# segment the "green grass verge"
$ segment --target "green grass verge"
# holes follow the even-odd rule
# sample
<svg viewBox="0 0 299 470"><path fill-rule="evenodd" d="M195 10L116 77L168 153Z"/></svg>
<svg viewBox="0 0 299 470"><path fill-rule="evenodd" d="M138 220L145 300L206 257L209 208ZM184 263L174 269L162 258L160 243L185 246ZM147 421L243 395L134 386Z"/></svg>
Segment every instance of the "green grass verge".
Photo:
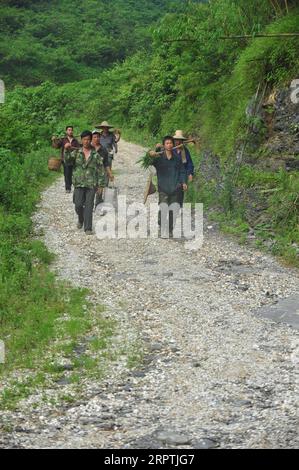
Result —
<svg viewBox="0 0 299 470"><path fill-rule="evenodd" d="M6 166L5 171L0 178L0 339L5 345L5 363L0 365L0 409L15 408L21 399L50 384L62 375L64 369L60 360L68 360L72 365L74 385L86 373L102 376L106 363L109 358L108 345L114 330L114 324L103 317L104 306L93 307L87 300L88 291L84 289L76 289L57 279L50 269L53 256L41 241L34 239L31 216L40 198L40 192L60 175L47 170L47 160L51 150L45 147L40 150L29 153L24 160L14 157L7 151L2 151L0 157ZM79 355L75 350L89 333L96 336L91 348L86 344L86 353Z"/></svg>
<svg viewBox="0 0 299 470"><path fill-rule="evenodd" d="M234 236L239 242L254 244L260 249L269 252L278 257L289 265L299 267L299 176L294 172L278 171L274 172L266 171L244 165L234 179L227 178L227 184L223 184L222 190L217 189L215 180L205 181L200 174L194 184L190 186L187 196L187 202L203 202L205 214L210 220L218 223L221 231ZM256 222L250 225L246 215L246 203L233 197L233 192L237 190L245 190L249 189L257 195L261 195L266 199L267 207L260 214ZM253 229L256 239L248 240L249 229ZM202 156L194 155L194 159L198 168Z"/></svg>

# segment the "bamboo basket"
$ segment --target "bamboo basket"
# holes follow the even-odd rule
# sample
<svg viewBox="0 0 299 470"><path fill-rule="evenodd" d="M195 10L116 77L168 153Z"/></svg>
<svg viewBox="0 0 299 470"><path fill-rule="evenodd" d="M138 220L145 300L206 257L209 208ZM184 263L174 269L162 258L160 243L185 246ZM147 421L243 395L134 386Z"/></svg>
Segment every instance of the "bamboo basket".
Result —
<svg viewBox="0 0 299 470"><path fill-rule="evenodd" d="M61 158L54 157L50 157L48 161L48 169L51 171L59 171L61 167L62 162Z"/></svg>

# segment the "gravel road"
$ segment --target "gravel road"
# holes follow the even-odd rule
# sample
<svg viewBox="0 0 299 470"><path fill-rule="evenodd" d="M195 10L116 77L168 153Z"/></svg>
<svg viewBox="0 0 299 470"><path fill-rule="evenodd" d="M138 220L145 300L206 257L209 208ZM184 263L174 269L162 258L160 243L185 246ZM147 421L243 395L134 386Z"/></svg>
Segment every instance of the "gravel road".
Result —
<svg viewBox="0 0 299 470"><path fill-rule="evenodd" d="M118 322L115 344L125 348L138 343L144 352L143 360L133 370L128 368L125 353L113 364L102 382L81 383L85 396L78 403L58 408L42 401L33 409L31 405L36 396L24 400L17 411L4 413L4 418L14 423L14 429L0 437L0 446L28 448L148 448L298 448L298 387L299 337L297 329L282 322L266 318L259 313L283 299L298 295L299 280L298 271L282 266L274 258L255 249L238 245L234 240L219 233L215 224L204 222L204 245L197 251L188 251L181 241L159 239L123 240L99 240L96 236L88 237L76 228L76 220L71 195L64 194L63 179L59 180L44 192L38 211L34 217L37 230L43 229L45 244L57 255L53 268L59 277L71 281L73 285L92 288L92 301L106 305L106 314ZM142 202L146 176L135 161L144 153L141 147L121 141L119 155L115 160L118 187L128 200ZM68 390L68 384L58 387Z"/></svg>

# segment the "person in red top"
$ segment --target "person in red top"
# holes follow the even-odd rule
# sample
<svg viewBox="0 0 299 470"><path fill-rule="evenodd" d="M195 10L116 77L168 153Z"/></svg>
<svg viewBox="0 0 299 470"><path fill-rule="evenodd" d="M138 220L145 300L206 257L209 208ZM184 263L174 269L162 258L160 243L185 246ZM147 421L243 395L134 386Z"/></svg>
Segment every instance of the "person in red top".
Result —
<svg viewBox="0 0 299 470"><path fill-rule="evenodd" d="M67 193L71 193L72 184L73 168L73 164L65 162L64 156L65 146L67 143L71 143L72 148L80 148L80 144L77 139L74 138L74 130L73 126L66 126L66 136L60 139L55 138L57 137L52 137L52 147L58 149L56 148L61 148L61 155L62 163L64 168L65 188Z"/></svg>

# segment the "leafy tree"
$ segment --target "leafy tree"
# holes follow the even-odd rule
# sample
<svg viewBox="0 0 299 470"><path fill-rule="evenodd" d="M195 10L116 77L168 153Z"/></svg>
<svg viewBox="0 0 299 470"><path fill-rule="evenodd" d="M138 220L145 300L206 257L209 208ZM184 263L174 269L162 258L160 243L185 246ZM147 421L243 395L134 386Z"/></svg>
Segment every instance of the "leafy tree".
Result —
<svg viewBox="0 0 299 470"><path fill-rule="evenodd" d="M122 61L127 57L149 42L148 27L173 6L179 10L182 3L178 0L173 1L167 0L162 1L152 0L116 0L108 4L103 0L81 0L23 1L3 0L1 5L0 16L0 64L1 76L10 88L16 84L22 84L27 86L36 85L48 80L60 83L95 77L101 71L118 61Z"/></svg>

